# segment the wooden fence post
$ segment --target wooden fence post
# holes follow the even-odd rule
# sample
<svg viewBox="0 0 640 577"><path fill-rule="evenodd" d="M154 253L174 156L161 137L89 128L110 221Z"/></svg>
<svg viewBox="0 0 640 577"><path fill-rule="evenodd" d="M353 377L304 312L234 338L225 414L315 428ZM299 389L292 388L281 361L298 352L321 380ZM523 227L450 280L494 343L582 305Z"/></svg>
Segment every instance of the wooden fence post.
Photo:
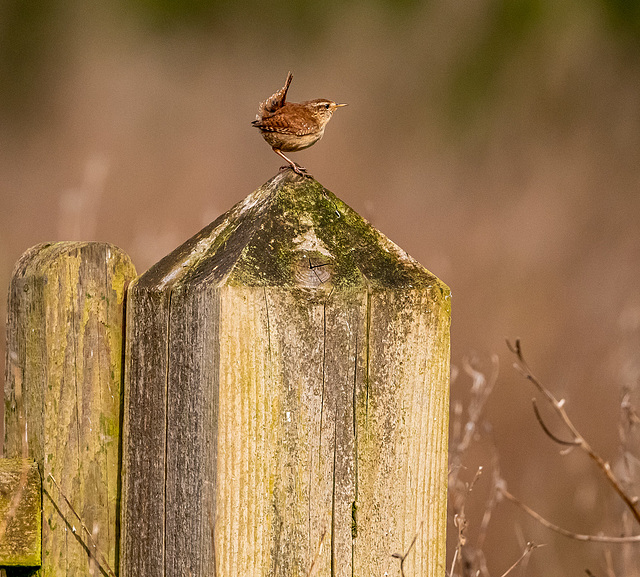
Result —
<svg viewBox="0 0 640 577"><path fill-rule="evenodd" d="M29 459L13 458L15 459L0 459L0 568L28 568L32 570L41 566L42 500L42 485L37 463Z"/></svg>
<svg viewBox="0 0 640 577"><path fill-rule="evenodd" d="M16 265L9 292L5 397L5 456L36 459L43 485L42 566L37 574L46 577L85 577L89 575L111 575L117 566L117 533L121 404L121 370L123 351L123 311L125 287L136 275L129 257L116 247L101 243L65 242L39 245L27 251Z"/></svg>
<svg viewBox="0 0 640 577"><path fill-rule="evenodd" d="M403 567L406 577L441 577L445 571L450 289L317 182L286 169L138 278L128 290L123 469L121 577L153 576L158 577L307 577L316 556L313 576L401 576L399 555L407 554Z"/></svg>

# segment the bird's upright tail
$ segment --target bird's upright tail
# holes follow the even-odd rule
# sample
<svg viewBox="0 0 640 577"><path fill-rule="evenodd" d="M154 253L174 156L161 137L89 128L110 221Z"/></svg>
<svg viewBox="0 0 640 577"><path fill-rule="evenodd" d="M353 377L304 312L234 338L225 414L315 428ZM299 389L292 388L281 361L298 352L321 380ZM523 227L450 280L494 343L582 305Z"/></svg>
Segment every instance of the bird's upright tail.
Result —
<svg viewBox="0 0 640 577"><path fill-rule="evenodd" d="M274 113L279 109L283 107L286 101L286 96L293 77L292 72L289 72L286 79L284 86L266 100L260 103L256 119L259 120Z"/></svg>

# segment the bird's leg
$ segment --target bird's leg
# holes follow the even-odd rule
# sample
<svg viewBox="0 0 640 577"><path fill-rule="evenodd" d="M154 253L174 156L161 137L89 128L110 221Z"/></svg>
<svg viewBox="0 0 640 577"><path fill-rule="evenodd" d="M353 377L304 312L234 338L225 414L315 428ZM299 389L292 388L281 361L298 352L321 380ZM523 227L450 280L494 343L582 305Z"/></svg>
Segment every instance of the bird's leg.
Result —
<svg viewBox="0 0 640 577"><path fill-rule="evenodd" d="M286 156L282 152L282 151L274 147L273 146L273 151L284 159L291 167L297 174L304 175L308 174L305 168L299 165L291 160Z"/></svg>

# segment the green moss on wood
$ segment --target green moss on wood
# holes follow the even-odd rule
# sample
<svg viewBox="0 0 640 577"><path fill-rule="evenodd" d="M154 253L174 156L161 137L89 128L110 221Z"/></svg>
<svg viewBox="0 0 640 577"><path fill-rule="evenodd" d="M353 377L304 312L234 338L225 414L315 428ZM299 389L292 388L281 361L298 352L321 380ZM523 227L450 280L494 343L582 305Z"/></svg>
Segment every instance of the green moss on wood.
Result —
<svg viewBox="0 0 640 577"><path fill-rule="evenodd" d="M248 574L258 566L260 574L305 575L323 529L331 533L331 552L322 557L319 575L339 567L355 575L397 573L399 564L390 555L405 549L425 521L407 568L411 575L440 576L444 553L450 292L445 285L314 180L283 171L138 278L129 300L132 339L128 353L129 401L125 408L129 430L124 531L127 535L122 564L131 573L161 573L167 565L198 574L201 564L225 574Z"/></svg>
<svg viewBox="0 0 640 577"><path fill-rule="evenodd" d="M17 459L0 459L0 567L39 567L41 563L41 483L37 464L30 460L15 458Z"/></svg>
<svg viewBox="0 0 640 577"><path fill-rule="evenodd" d="M86 574L91 560L78 539L69 539L69 527L76 524L66 499L82 514L86 526L99 528L102 555L115 567L119 468L118 464L123 338L123 308L126 284L136 276L131 260L117 247L101 243L68 242L38 245L27 251L18 262L12 279L9 306L6 402L5 455L22 455L25 448L41 467L48 496L44 506L45 527L43 534L45 553L42 572L48 576ZM24 435L22 417L28 424L28 447L21 446ZM52 482L52 474L59 486Z"/></svg>
<svg viewBox="0 0 640 577"><path fill-rule="evenodd" d="M408 289L429 288L436 299L446 308L450 293L448 287L333 194L312 178L301 177L286 169L250 195L155 265L140 278L143 285L159 287L168 286L192 290L200 282L215 286L249 286L298 288L304 291L306 299L314 292L322 294L337 288Z"/></svg>

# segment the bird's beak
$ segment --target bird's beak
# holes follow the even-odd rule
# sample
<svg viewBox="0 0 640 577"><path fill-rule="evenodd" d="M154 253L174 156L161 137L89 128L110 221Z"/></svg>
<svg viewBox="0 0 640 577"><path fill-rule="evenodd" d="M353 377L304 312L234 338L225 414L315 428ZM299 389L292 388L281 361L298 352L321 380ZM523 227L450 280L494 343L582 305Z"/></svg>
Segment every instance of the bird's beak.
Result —
<svg viewBox="0 0 640 577"><path fill-rule="evenodd" d="M347 104L345 103L336 103L335 107L340 107L347 106Z"/></svg>

